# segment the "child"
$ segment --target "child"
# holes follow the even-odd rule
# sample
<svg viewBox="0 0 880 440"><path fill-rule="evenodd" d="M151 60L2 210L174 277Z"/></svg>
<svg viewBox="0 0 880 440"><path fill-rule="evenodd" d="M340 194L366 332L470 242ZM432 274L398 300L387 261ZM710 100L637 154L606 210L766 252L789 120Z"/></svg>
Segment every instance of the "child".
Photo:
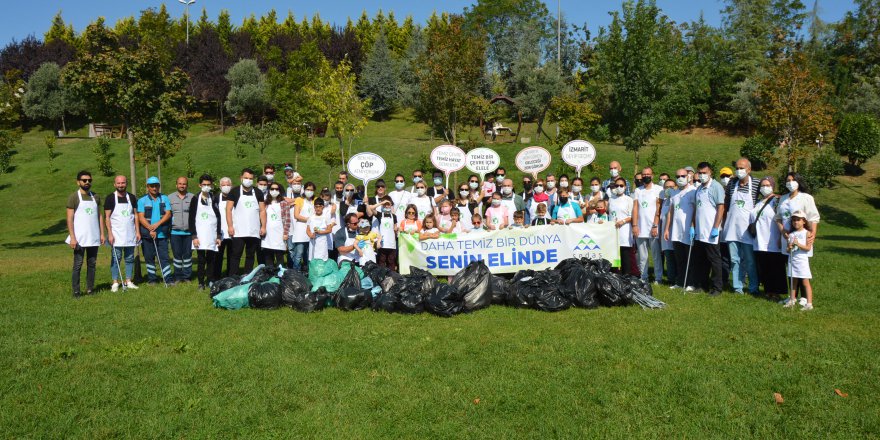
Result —
<svg viewBox="0 0 880 440"><path fill-rule="evenodd" d="M422 228L422 222L418 220L418 210L416 206L412 204L408 204L404 212L404 219L399 226L399 230L409 234L417 234Z"/></svg>
<svg viewBox="0 0 880 440"><path fill-rule="evenodd" d="M813 309L813 294L810 281L812 277L808 258L812 256L812 246L807 243L807 226L806 215L804 211L798 210L791 215L791 230L788 237L789 267L787 272L791 280L792 287L790 293L790 297L783 307L790 308L795 305L798 288L798 282L803 284L806 294L806 304L802 304L802 310L807 311Z"/></svg>
<svg viewBox="0 0 880 440"><path fill-rule="evenodd" d="M452 209L451 213L451 217L453 224L453 228L452 226L451 232L456 233L469 232L469 228L468 230L462 221L461 223L460 217L461 213L458 209Z"/></svg>
<svg viewBox="0 0 880 440"><path fill-rule="evenodd" d="M382 207L379 212L374 218L373 223L373 228L378 231L382 238L380 247L377 252L378 256L378 265L392 270L397 271L397 250L396 235L399 230L397 216L392 213L393 202L389 196L382 197Z"/></svg>
<svg viewBox="0 0 880 440"><path fill-rule="evenodd" d="M355 237L356 249L359 255L359 260L361 267L367 262L376 263L376 249L379 245L381 241L381 237L376 231L372 231L372 227L370 221L366 219L361 219L358 224L358 233Z"/></svg>
<svg viewBox="0 0 880 440"><path fill-rule="evenodd" d="M436 239L440 237L440 232L438 228L436 228L434 215L428 214L423 221L422 229L419 234L419 240Z"/></svg>
<svg viewBox="0 0 880 440"><path fill-rule="evenodd" d="M532 219L531 225L534 226L543 225L547 225L551 224L551 220L547 214L547 208L546 204L542 203L537 205L536 210L536 214L534 219Z"/></svg>
<svg viewBox="0 0 880 440"><path fill-rule="evenodd" d="M507 207L501 205L502 197L498 191L492 194L491 205L486 211L486 228L489 230L498 230L505 229L508 225L509 212Z"/></svg>
<svg viewBox="0 0 880 440"><path fill-rule="evenodd" d="M608 221L607 206L607 201L603 199L601 200L597 200L589 203L593 212L588 218L587 223L596 223L600 224L604 223Z"/></svg>
<svg viewBox="0 0 880 440"><path fill-rule="evenodd" d="M437 226L441 233L451 233L455 225L452 220L451 212L453 211L453 206L451 201L445 198L440 204L439 215L437 220L438 224Z"/></svg>
<svg viewBox="0 0 880 440"><path fill-rule="evenodd" d="M325 204L323 198L319 198L314 201L314 213L309 219L306 225L306 232L310 240L309 253L309 260L316 259L320 259L325 261L329 259L329 248L332 244L332 235L333 223L324 212L324 208Z"/></svg>
<svg viewBox="0 0 880 440"><path fill-rule="evenodd" d="M521 229L527 227L524 223L524 213L522 210L514 211L513 217L514 223L508 227L511 229Z"/></svg>
<svg viewBox="0 0 880 440"><path fill-rule="evenodd" d="M484 230L483 219L483 217L478 213L474 213L471 219L472 224L472 228L469 232L477 231L481 231Z"/></svg>

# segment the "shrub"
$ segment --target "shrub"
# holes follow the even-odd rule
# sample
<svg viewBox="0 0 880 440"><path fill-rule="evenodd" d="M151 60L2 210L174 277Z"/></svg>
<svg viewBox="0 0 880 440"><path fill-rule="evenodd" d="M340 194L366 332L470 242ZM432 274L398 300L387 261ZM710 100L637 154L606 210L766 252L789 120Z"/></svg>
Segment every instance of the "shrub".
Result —
<svg viewBox="0 0 880 440"><path fill-rule="evenodd" d="M880 151L880 124L874 117L864 114L849 114L844 116L834 144L837 153L848 158L850 165L857 169L865 162Z"/></svg>
<svg viewBox="0 0 880 440"><path fill-rule="evenodd" d="M767 168L767 164L773 153L775 146L772 140L764 136L756 135L746 139L740 149L740 155L747 158L751 163L753 170L762 170Z"/></svg>
<svg viewBox="0 0 880 440"><path fill-rule="evenodd" d="M825 148L815 155L803 174L814 194L823 188L829 188L833 186L834 178L840 175L844 174L844 165L839 155L829 148Z"/></svg>
<svg viewBox="0 0 880 440"><path fill-rule="evenodd" d="M109 177L114 176L115 172L114 168L112 167L111 160L113 156L110 147L111 142L109 138L110 137L102 136L97 138L97 141L93 148L99 170L103 176Z"/></svg>

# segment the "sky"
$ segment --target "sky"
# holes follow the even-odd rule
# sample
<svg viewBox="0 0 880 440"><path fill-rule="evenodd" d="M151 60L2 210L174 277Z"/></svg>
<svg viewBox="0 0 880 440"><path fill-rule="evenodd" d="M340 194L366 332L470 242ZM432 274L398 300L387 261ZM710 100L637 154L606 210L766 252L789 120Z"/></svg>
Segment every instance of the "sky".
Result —
<svg viewBox="0 0 880 440"><path fill-rule="evenodd" d="M305 15L309 17L317 13L326 21L344 25L349 16L355 21L365 9L371 17L379 10L394 12L399 22L409 14L419 23L424 23L434 10L458 13L477 0L441 0L437 1L411 0L322 0L197 0L190 8L190 14L195 21L204 7L213 22L220 10L227 9L236 25L252 13L258 16L274 8L282 19L292 10L298 21ZM59 9L66 22L72 24L78 33L97 17L102 15L110 25L124 17L137 16L141 10L151 7L159 7L163 1L133 0L44 0L28 1L2 0L4 14L0 18L0 47L14 40L20 40L32 34L41 40ZM597 28L610 22L608 11L620 10L621 0L561 0L561 8L570 23L581 25L586 24L595 36ZM666 15L676 22L685 22L697 19L701 13L710 25L720 25L723 0L656 0L657 4ZM819 16L823 21L832 22L840 20L848 10L854 9L853 0L819 0ZM164 2L174 17L183 17L185 7L176 0ZM545 0L552 13L556 13L557 1ZM811 9L814 1L802 0Z"/></svg>

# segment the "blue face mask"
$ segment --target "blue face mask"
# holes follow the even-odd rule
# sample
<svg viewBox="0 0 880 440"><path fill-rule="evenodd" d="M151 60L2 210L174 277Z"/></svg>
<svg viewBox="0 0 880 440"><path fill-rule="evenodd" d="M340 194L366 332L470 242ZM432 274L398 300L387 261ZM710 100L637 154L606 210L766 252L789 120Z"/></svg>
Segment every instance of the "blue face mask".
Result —
<svg viewBox="0 0 880 440"><path fill-rule="evenodd" d="M400 190L401 190L404 188L405 184L404 182L396 182L395 185L395 189Z"/></svg>
<svg viewBox="0 0 880 440"><path fill-rule="evenodd" d="M443 183L443 179L439 177L435 177L433 180L435 186L438 186L442 184Z"/></svg>

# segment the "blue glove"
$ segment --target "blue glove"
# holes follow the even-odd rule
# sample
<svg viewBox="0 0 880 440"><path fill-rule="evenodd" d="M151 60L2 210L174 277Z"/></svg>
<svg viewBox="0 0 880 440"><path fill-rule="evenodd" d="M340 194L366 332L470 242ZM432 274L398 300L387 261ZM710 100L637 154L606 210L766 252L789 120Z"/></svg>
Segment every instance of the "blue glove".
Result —
<svg viewBox="0 0 880 440"><path fill-rule="evenodd" d="M717 228L712 228L710 232L710 234L709 238L712 239L718 237L719 233L719 229Z"/></svg>
<svg viewBox="0 0 880 440"><path fill-rule="evenodd" d="M693 240L695 237L695 230L694 226L691 226L689 232L690 240Z"/></svg>

